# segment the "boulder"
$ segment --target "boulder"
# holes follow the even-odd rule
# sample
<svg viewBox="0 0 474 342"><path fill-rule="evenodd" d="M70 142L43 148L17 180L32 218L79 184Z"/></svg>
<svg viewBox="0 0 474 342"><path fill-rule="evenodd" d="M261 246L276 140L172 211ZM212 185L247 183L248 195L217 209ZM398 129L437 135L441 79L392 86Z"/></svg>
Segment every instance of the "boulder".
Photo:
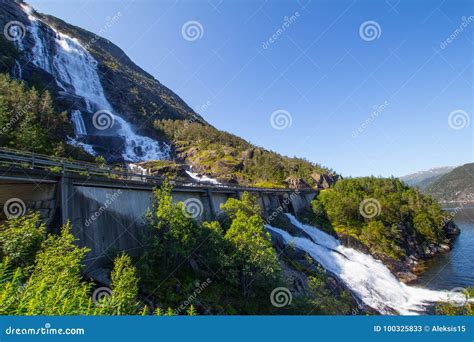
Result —
<svg viewBox="0 0 474 342"><path fill-rule="evenodd" d="M287 186L291 189L301 190L304 189L311 189L310 185L303 179L301 177L291 176L287 178L286 178L285 182Z"/></svg>
<svg viewBox="0 0 474 342"><path fill-rule="evenodd" d="M326 189L330 187L336 183L339 178L337 175L321 174L315 172L311 174L311 178L315 181L316 185L314 186L318 189Z"/></svg>
<svg viewBox="0 0 474 342"><path fill-rule="evenodd" d="M448 221L444 223L444 230L446 235L448 239L452 239L459 235L461 232L457 225L451 220Z"/></svg>

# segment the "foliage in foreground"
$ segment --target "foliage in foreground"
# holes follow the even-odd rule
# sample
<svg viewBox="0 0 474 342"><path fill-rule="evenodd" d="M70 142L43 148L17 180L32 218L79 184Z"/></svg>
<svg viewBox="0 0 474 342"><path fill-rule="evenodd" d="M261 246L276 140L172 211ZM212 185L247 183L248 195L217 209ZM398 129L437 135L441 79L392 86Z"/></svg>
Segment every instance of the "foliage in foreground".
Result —
<svg viewBox="0 0 474 342"><path fill-rule="evenodd" d="M371 177L365 178L346 179L338 181L334 187L323 191L312 203L312 207L319 223L327 228L329 227L339 234L351 236L363 244L374 254L383 255L399 260L409 254L407 239L413 239L417 246L425 247L432 243L442 243L446 238L444 230L443 213L440 207L431 197L421 194L419 190L409 187L396 178L387 179Z"/></svg>
<svg viewBox="0 0 474 342"><path fill-rule="evenodd" d="M233 220L226 232L217 221L200 223L189 217L182 203L176 204L172 202L170 185L166 183L155 191L155 204L148 214L148 221L152 234L150 243L140 268L140 272L145 292L151 294L155 300L165 307L181 307L187 299L198 307L211 309L213 313L260 313L269 308L269 294L280 281L281 270L268 233L264 228L263 221L260 216L241 210L235 210L236 203L222 207ZM193 295L196 291L200 292L198 298ZM242 206L253 206L251 202ZM206 290L208 286L213 288Z"/></svg>
<svg viewBox="0 0 474 342"><path fill-rule="evenodd" d="M130 257L123 255L116 258L112 275L111 296L96 302L92 299L92 284L84 280L81 274L82 261L88 250L74 245L74 238L70 232L70 225L62 227L60 235L46 235L38 214L32 214L22 218L15 218L8 221L6 225L0 226L2 261L0 265L0 314L5 315L95 315L99 314L118 315L138 314L140 308L137 300L138 288L135 268L132 264ZM20 240L23 236L25 240L20 245L17 252L12 252L11 245Z"/></svg>
<svg viewBox="0 0 474 342"><path fill-rule="evenodd" d="M350 314L354 304L349 292L336 289L323 269L306 268L291 259L281 260L295 271L305 273L309 279L305 294L295 295L293 302L284 308L277 308L271 305L270 294L278 287L291 287L285 281L279 259L272 246L270 236L264 227L256 199L247 193L240 199L231 199L221 206L228 220L223 226L218 222L198 222L191 218L181 203L173 204L170 185L166 183L155 192L155 203L148 215L151 236L149 246L137 270L129 256L123 254L116 257L111 275L111 296L94 300L94 284L84 279L81 273L83 259L88 250L76 246L69 225L62 227L60 235L47 235L37 213L8 220L0 229L0 314L7 315L128 315L151 314L161 315L232 314ZM437 314L473 314L470 304L460 308L445 303L437 306ZM139 291L147 296L148 308L139 299Z"/></svg>

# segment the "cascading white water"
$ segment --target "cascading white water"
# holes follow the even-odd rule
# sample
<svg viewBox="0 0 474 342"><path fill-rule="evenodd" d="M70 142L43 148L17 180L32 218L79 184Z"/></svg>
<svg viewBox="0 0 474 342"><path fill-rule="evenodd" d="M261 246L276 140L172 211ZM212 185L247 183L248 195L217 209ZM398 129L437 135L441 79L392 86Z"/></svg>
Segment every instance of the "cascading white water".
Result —
<svg viewBox="0 0 474 342"><path fill-rule="evenodd" d="M71 114L71 119L72 119L75 130L76 136L80 137L81 136L85 136L87 133L85 125L82 116L81 112L78 110L73 110Z"/></svg>
<svg viewBox="0 0 474 342"><path fill-rule="evenodd" d="M221 184L220 182L215 179L209 177L204 175L200 175L191 171L185 171L190 177L199 182L206 183L214 184L216 185Z"/></svg>
<svg viewBox="0 0 474 342"><path fill-rule="evenodd" d="M381 261L375 259L371 256L344 246L334 237L314 227L303 224L291 215L287 214L292 224L309 235L312 240L302 237L296 237L281 229L266 225L268 230L281 236L285 242L305 251L328 271L337 277L361 300L370 307L384 314L390 314L394 310L400 314L415 314L424 311L425 307L431 303L456 299L462 302L462 294L439 291L435 291L409 286L399 281Z"/></svg>
<svg viewBox="0 0 474 342"><path fill-rule="evenodd" d="M54 76L58 84L64 91L68 91L66 85L72 86L74 94L84 98L88 111L92 113L104 110L112 115L112 120L119 136L123 138L125 142L124 150L122 155L125 161L139 161L169 159L170 151L170 146L162 142L162 147L158 142L150 138L136 134L129 123L119 116L115 114L113 109L106 97L97 72L97 62L83 46L77 40L59 32L50 27L55 33L55 54L51 56L44 42L40 27L40 20L29 14L30 22L29 31L35 42L31 54L32 62L36 65ZM136 153L139 148L140 153Z"/></svg>
<svg viewBox="0 0 474 342"><path fill-rule="evenodd" d="M93 156L97 156L98 155L95 151L92 146L79 141L73 138L69 137L67 139L67 143L71 145L76 146L81 148L91 155Z"/></svg>
<svg viewBox="0 0 474 342"><path fill-rule="evenodd" d="M139 165L133 163L129 163L128 165L127 163L127 170L134 174L139 175L145 176L149 175L149 171L145 168ZM131 176L130 179L133 180L143 180L143 177L137 176Z"/></svg>
<svg viewBox="0 0 474 342"><path fill-rule="evenodd" d="M32 56L32 62L33 64L50 73L51 73L51 69L49 55L47 50L43 42L42 37L40 37L40 29L36 18L31 15L28 15L29 20L33 24L28 27L28 30L32 37L35 43L33 47L31 52Z"/></svg>

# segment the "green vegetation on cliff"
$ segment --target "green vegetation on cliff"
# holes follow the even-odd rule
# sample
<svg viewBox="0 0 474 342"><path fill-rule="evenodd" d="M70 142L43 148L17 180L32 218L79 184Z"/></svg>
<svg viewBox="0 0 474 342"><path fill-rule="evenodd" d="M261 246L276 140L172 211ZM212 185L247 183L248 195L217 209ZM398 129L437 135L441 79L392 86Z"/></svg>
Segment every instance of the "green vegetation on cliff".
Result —
<svg viewBox="0 0 474 342"><path fill-rule="evenodd" d="M443 219L443 212L438 204L430 197L422 194L418 189L410 188L398 179L393 178L387 179L371 177L366 178L346 179L338 181L335 186L327 190L323 190L316 199L311 203L318 220L326 229L332 229L339 235L347 235L358 241L376 255L400 260L416 251L419 247L423 249L429 245L443 243L446 238Z"/></svg>
<svg viewBox="0 0 474 342"><path fill-rule="evenodd" d="M12 80L6 75L0 74L0 127L2 128L0 138L0 146L8 147L42 153L53 153L57 150L64 149L61 132L69 125L66 113L57 114L54 111L51 98L48 92L40 93L33 88L29 88L22 82Z"/></svg>
<svg viewBox="0 0 474 342"><path fill-rule="evenodd" d="M6 147L21 150L63 157L70 156L74 158L87 160L92 159L86 153L65 143L66 135L73 135L72 129L66 112L57 113L54 108L52 99L48 90L40 93L33 87L29 87L23 82L10 79L8 75L0 74L0 147Z"/></svg>
<svg viewBox="0 0 474 342"><path fill-rule="evenodd" d="M218 130L210 126L195 122L189 123L181 121L165 120L159 120L155 122L155 127L164 133L169 140L174 144L178 157L194 167L196 171L207 174L226 182L235 182L248 185L257 185L265 187L278 187L285 186L287 178L292 177L299 178L311 186L315 186L314 174L332 174L333 171L300 158L289 158L253 145L242 139L229 133Z"/></svg>

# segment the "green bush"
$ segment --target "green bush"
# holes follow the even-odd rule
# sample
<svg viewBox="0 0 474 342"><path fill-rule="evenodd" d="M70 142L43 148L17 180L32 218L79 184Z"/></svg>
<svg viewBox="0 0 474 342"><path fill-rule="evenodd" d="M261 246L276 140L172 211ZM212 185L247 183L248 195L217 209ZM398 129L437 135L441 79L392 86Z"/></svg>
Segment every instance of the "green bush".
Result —
<svg viewBox="0 0 474 342"><path fill-rule="evenodd" d="M91 294L92 284L84 280L81 274L83 258L87 252L87 248L80 248L75 245L75 240L70 231L70 224L65 225L61 230L60 235L50 235L38 245L44 234L44 226L38 224L38 214L33 214L24 218L9 220L6 226L11 227L16 231L24 230L33 232L30 237L27 233L27 243L21 244L19 253L8 252L0 264L0 314L7 315L94 315L98 314L131 315L138 314L139 304L137 297L138 290L135 269L131 264L131 259L127 256L122 255L116 259L112 276L112 295L110 299L102 303L94 303ZM18 262L18 255L26 255L27 257ZM20 235L16 235L9 242L15 241Z"/></svg>
<svg viewBox="0 0 474 342"><path fill-rule="evenodd" d="M224 234L224 230L218 222L197 222L186 215L182 203L172 204L171 187L167 181L155 192L155 203L147 216L151 235L145 255L139 269L145 292L149 293L163 308L172 307L180 308L179 314L185 314L189 308L181 310L182 304L191 295L190 303L198 310L204 306L214 312L229 313L252 313L265 312L270 304L268 298L272 289L279 284L281 270L268 233L265 231L262 218L254 213L260 211L256 199L245 193L240 200L233 199L222 205L231 221L228 231ZM201 279L205 279L212 286L212 290L203 290L196 299L192 295Z"/></svg>
<svg viewBox="0 0 474 342"><path fill-rule="evenodd" d="M250 216L254 215L261 216L262 212L261 208L256 197L247 192L244 192L240 199L229 198L225 203L221 204L220 209L225 213L227 217L231 220L235 219L238 211L242 211L245 215Z"/></svg>

